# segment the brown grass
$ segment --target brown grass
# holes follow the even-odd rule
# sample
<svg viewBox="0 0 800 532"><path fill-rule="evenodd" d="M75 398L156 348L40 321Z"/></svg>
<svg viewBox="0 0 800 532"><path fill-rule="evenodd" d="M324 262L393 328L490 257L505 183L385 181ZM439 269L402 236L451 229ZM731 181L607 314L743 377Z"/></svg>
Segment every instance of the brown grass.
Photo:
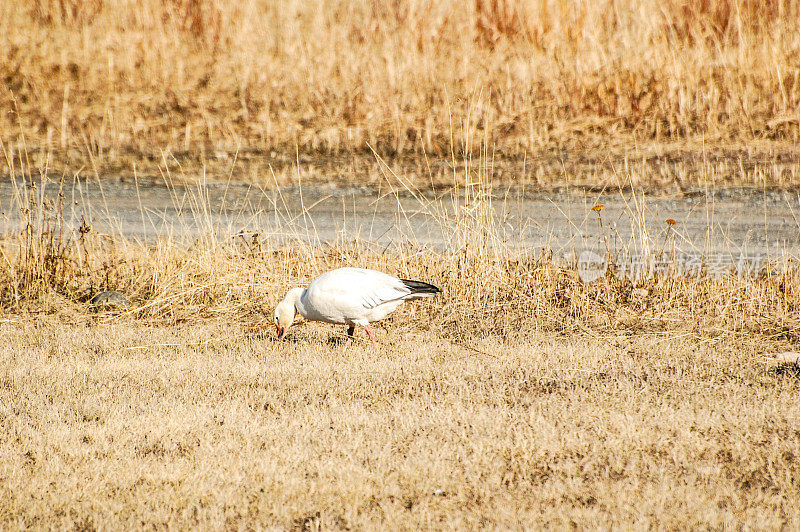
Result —
<svg viewBox="0 0 800 532"><path fill-rule="evenodd" d="M420 210L434 216L450 239L445 250L436 250L409 239L386 246L348 235L323 244L302 215L279 214L286 220L282 230L290 239L276 240L253 233L228 233L215 229L211 216L215 212L202 183L190 190L189 199L175 199L175 204L188 203L200 233L197 237L183 237L180 228L167 228L155 242L147 245L116 234L98 233L84 218L79 226L69 227L62 211L67 185L42 179L19 184L13 208L19 229L0 240L0 310L13 313L44 312L75 317L87 312L86 302L100 290L121 290L136 303L125 315L158 325L224 317L254 327L270 325L272 308L290 286L304 285L320 273L337 267L357 265L382 270L401 277L432 280L446 292L436 305L417 317L412 307L400 313L401 320L450 338L469 341L489 334L514 339L535 332L600 335L651 332L677 332L704 339L754 337L762 340L766 349L790 348L800 343L800 269L790 252L783 263L766 263L750 275L684 275L672 270L637 278L624 277L611 268L602 279L587 284L580 279L574 263L554 255L551 250L529 250L509 239L492 203L490 172L478 163L473 185L459 189L455 204L418 195L414 188L405 188L406 193L417 195ZM602 224L602 211L598 210L597 248L612 257L634 256L678 261L675 241L683 238L673 228L668 235L643 225L629 242L612 240ZM395 176L400 185L407 185L407 178Z"/></svg>
<svg viewBox="0 0 800 532"><path fill-rule="evenodd" d="M202 241L188 249L166 242L149 247L91 238L85 248L75 241L66 257L18 254L15 242L4 242L3 253L11 263L0 267L0 307L13 314L33 312L56 313L73 322L87 312L86 301L103 289L121 290L137 303L126 314L149 323L168 324L222 317L258 328L270 326L272 308L289 287L307 284L314 276L333 268L350 265L376 268L399 276L432 280L446 292L437 304L419 311L409 308L397 314L404 327L423 328L453 339L468 339L492 335L515 339L537 331L570 334L636 334L647 331L681 332L693 337L711 339L747 337L762 339L765 349L789 348L800 343L800 275L795 267L782 272L765 269L760 277L696 278L657 274L654 278L638 280L619 279L610 274L591 284L582 283L572 265L543 255L515 258L467 249L453 254L441 254L408 244L389 252L350 240L318 248L298 242L283 247L263 243L253 244L246 237L233 244L205 247Z"/></svg>
<svg viewBox="0 0 800 532"><path fill-rule="evenodd" d="M89 318L76 327L41 318L0 322L0 522L4 528L246 528L268 526L297 529L606 527L720 528L725 527L796 528L799 524L797 371L765 364L756 345L735 342L713 345L683 337L640 336L619 350L606 339L560 338L538 334L510 344L496 337L476 344L482 354L456 346L431 333L396 331L381 334L384 347L377 354L365 343L347 347L328 344L326 327L298 329L289 342L278 342L225 321L169 327L119 323L102 325Z"/></svg>
<svg viewBox="0 0 800 532"><path fill-rule="evenodd" d="M206 165L229 166L234 156L244 168L243 177L264 176L268 164L279 167L295 160L295 149L317 163L315 156L368 154L370 145L383 155L427 154L435 160L448 159L452 148L469 154L471 138L487 138L500 159L543 161L542 170L569 182L571 173L560 173L560 153L603 161L607 154L648 156L690 149L693 154L733 152L737 156L792 154L800 132L797 37L800 33L800 4L795 0L630 1L507 0L379 2L251 2L178 0L134 2L39 0L31 3L0 1L0 77L3 87L0 139L16 149L24 144L37 160L46 153L69 168L93 168L108 176L131 171L133 163L154 175L164 154L196 169ZM740 177L745 185L758 181L755 173ZM517 169L505 179L521 179Z"/></svg>

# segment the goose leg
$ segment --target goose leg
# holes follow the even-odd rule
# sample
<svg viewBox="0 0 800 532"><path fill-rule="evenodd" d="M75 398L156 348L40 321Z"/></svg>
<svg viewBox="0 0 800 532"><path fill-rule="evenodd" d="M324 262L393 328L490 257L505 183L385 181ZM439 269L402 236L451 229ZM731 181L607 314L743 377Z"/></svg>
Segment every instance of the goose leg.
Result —
<svg viewBox="0 0 800 532"><path fill-rule="evenodd" d="M347 333L347 341L350 342L354 341L355 324L351 324L348 326Z"/></svg>
<svg viewBox="0 0 800 532"><path fill-rule="evenodd" d="M377 343L374 336L370 326L368 324L364 326L364 327L374 347L377 348Z"/></svg>

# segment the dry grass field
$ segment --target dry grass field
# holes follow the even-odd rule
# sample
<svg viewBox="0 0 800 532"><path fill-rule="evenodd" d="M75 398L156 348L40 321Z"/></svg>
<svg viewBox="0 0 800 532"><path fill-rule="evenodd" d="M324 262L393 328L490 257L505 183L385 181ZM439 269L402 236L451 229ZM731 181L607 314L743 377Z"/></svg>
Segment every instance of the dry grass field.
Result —
<svg viewBox="0 0 800 532"><path fill-rule="evenodd" d="M342 332L318 325L295 329L286 343L223 320L164 327L84 316L71 327L51 318L3 319L0 325L0 425L0 522L4 528L192 528L237 529L275 526L282 529L559 528L798 528L800 519L796 502L800 495L800 413L795 402L800 388L797 371L767 364L753 341L708 341L685 335L640 335L634 338L536 335L515 342L492 336L475 342L476 352L423 330L378 332L384 346L377 353L365 342L348 346L331 341Z"/></svg>
<svg viewBox="0 0 800 532"><path fill-rule="evenodd" d="M187 242L166 237L149 245L64 224L57 201L43 199L41 181L17 206L23 229L0 240L0 524L4 528L259 528L299 529L607 527L718 528L729 526L794 529L800 522L798 364L778 364L772 355L800 347L800 268L767 264L754 276L692 277L665 275L633 280L608 275L587 285L572 266L545 254L521 254L492 240L497 226L485 204L465 190L466 209L442 219L456 234L454 248L444 254L411 242L377 249L361 241L279 243L210 233ZM270 312L289 286L304 284L323 270L355 264L434 282L444 290L441 298L405 307L378 329L379 351L363 341L345 346L342 329L311 323L293 328L285 342L275 341ZM90 295L109 288L124 291L133 306L115 311L90 308ZM200 218L210 208L198 204Z"/></svg>
<svg viewBox="0 0 800 532"><path fill-rule="evenodd" d="M582 281L575 265L549 250L528 250L506 237L494 207L498 183L541 189L581 186L603 193L697 195L732 186L763 190L765 229L770 187L800 191L800 2L796 0L573 0L249 1L217 0L0 0L0 160L14 197L0 202L5 232L0 235L0 529L274 529L800 528L800 366L773 354L800 351L800 264L796 256L764 263L751 275L660 272L628 279L611 269L590 284ZM218 231L206 184L234 180L293 193L312 181L373 186L416 199L449 236L446 250L409 240L383 245L346 235L327 243L297 221L310 213L278 212L291 236L279 241L253 232ZM433 300L408 305L377 328L378 351L364 340L346 345L342 328L302 323L276 342L270 312L287 289L339 266L362 266L435 283L444 292ZM80 224L64 218L70 190L85 179L131 182L131 198L157 178L175 195L175 183L192 183L192 193L172 200L192 213L195 234L169 230L145 242L97 229L104 196ZM639 233L610 250L601 205L585 208L598 222L597 250L673 260L682 235L672 225L646 228L640 202L628 212ZM108 289L122 291L132 304L122 309L94 308L91 296Z"/></svg>
<svg viewBox="0 0 800 532"><path fill-rule="evenodd" d="M504 0L320 1L148 0L144 1L72 0L1 1L0 11L0 138L9 150L26 150L39 168L49 156L50 170L96 172L107 178L137 172L159 176L158 165L168 162L198 173L207 167L210 176L269 181L269 166L279 172L299 159L315 180L330 180L332 167L340 181L373 181L379 173L372 163L371 147L405 167L428 169L416 157L426 154L431 162L459 159L482 143L490 146L497 165L511 164L498 178L547 186L593 183L584 170L596 164L619 173L633 161L649 161L644 182L662 182L664 165L721 159L731 168L725 180L744 185L797 185L800 88L800 3L796 0L601 0ZM789 163L789 175L767 171L775 162ZM703 185L690 170L687 183ZM426 184L428 171L416 174Z"/></svg>

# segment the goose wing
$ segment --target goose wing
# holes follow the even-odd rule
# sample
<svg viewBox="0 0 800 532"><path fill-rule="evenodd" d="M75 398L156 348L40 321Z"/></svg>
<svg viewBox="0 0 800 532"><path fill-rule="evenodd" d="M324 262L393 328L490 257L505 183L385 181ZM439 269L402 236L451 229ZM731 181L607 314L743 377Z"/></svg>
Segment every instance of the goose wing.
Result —
<svg viewBox="0 0 800 532"><path fill-rule="evenodd" d="M348 316L356 317L360 314L388 302L409 298L413 293L412 288L405 285L403 281L387 274L373 270L357 268L340 268L321 275L312 281L308 288L308 301L316 307L326 307L331 310L339 309Z"/></svg>

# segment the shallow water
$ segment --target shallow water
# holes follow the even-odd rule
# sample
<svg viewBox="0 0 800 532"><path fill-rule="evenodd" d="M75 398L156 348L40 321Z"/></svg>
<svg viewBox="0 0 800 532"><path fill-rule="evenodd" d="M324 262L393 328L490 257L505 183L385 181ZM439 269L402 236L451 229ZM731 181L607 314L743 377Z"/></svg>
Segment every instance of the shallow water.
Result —
<svg viewBox="0 0 800 532"><path fill-rule="evenodd" d="M608 247L613 250L669 249L734 257L752 253L775 259L787 255L797 257L800 250L800 198L797 193L729 191L691 197L645 197L629 193L600 195L585 193L522 195L517 192L507 192L468 201L446 193L418 198L367 189L322 187L300 189L260 190L242 185L221 185L169 187L118 182L79 182L63 190L66 227L77 232L83 217L95 232L123 235L136 241L151 242L162 236L185 242L210 231L225 239L240 235L281 242L296 240L319 242L355 239L384 246L409 242L442 250L453 250L482 238L489 243L521 250L551 249L557 253L574 254L586 249L601 251ZM32 190L6 180L0 183L0 233L7 235L21 230L20 197L29 193L42 194L41 186ZM45 185L44 196L58 202L57 183ZM601 222L592 206L602 203ZM454 222L459 218L462 229L479 227L483 230L458 230ZM665 222L670 218L676 222L672 227Z"/></svg>

